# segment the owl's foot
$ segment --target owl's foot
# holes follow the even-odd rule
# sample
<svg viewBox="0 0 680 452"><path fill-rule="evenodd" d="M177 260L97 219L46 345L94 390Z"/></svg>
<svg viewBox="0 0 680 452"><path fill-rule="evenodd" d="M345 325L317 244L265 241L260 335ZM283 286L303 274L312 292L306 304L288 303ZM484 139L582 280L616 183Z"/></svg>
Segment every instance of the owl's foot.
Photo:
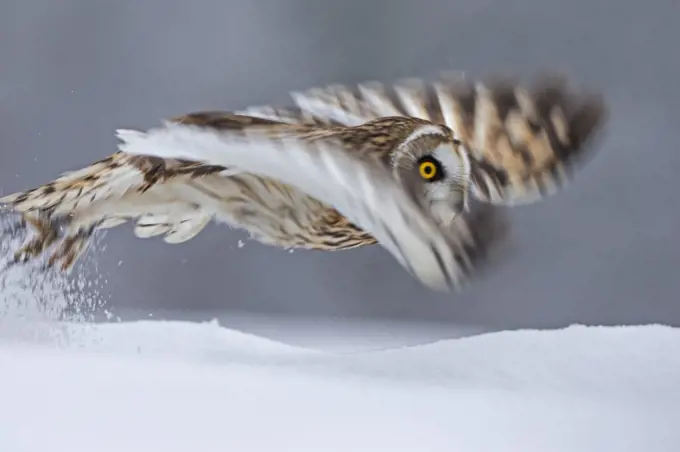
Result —
<svg viewBox="0 0 680 452"><path fill-rule="evenodd" d="M44 255L48 250L56 245L54 250L44 264L41 266L42 270L48 270L58 265L61 271L66 271L70 269L87 248L88 243L94 232L95 226L79 229L75 232L64 233L64 226L68 226L69 218L60 218L56 219L30 215L32 214L23 214L20 219L7 225L1 233L13 234L20 230L32 229L34 236L25 245L15 252L11 261L7 264L7 268L20 264L25 264L36 261Z"/></svg>
<svg viewBox="0 0 680 452"><path fill-rule="evenodd" d="M51 268L58 264L61 271L66 271L73 267L78 258L85 252L95 229L96 228L92 227L87 229L80 229L77 233L63 237L60 244L57 248L51 255L47 262L47 267Z"/></svg>
<svg viewBox="0 0 680 452"><path fill-rule="evenodd" d="M59 232L56 226L46 219L33 217L24 215L20 221L23 227L31 226L35 230L36 236L32 239L24 246L14 253L14 258L12 264L22 263L26 263L35 259L42 255L44 251L54 244L59 237Z"/></svg>

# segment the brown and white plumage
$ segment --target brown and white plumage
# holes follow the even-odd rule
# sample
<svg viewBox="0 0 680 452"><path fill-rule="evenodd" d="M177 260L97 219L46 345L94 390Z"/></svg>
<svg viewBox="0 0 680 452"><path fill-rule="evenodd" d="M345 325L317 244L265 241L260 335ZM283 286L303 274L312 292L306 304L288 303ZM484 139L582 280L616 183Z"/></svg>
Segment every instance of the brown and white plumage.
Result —
<svg viewBox="0 0 680 452"><path fill-rule="evenodd" d="M85 247L95 229L116 226L130 219L136 219L135 235L142 237L162 235L167 242L180 243L196 235L212 218L245 229L260 241L278 246L326 250L345 249L379 242L411 273L428 286L440 290L463 283L483 247L481 235L474 232L468 222L447 214L463 208L467 187L464 149L447 128L414 118L384 118L354 127L323 127L312 125L295 125L221 112L203 112L176 118L149 132L119 131L120 151L105 159L35 189L3 197L0 202L9 204L37 229L39 235L16 255L19 260L32 260L56 244L48 263L70 268ZM414 165L420 156L441 154L451 176L436 183L450 189L448 196L424 196L429 192ZM445 209L432 209L443 202Z"/></svg>
<svg viewBox="0 0 680 452"><path fill-rule="evenodd" d="M432 289L461 286L499 235L494 204L528 203L554 190L565 180L562 176L585 154L586 142L602 122L601 102L590 99L573 109L574 97L557 88L538 88L528 94L515 84L465 91L456 81L429 86L414 79L388 93L385 85L371 84L352 90L338 86L295 94L295 109L260 107L237 113L203 112L178 117L146 132L119 130L119 153L34 189L1 198L39 232L17 255L17 260L33 260L54 247L47 264L70 268L84 250L94 230L136 220L135 234L141 238L162 235L167 243L179 243L191 239L213 219L246 230L262 242L286 248L336 250L380 243L411 273ZM468 192L487 204L477 212L469 212ZM423 175L424 162L436 170L437 178Z"/></svg>
<svg viewBox="0 0 680 452"><path fill-rule="evenodd" d="M569 182L574 171L585 164L595 148L593 138L601 129L607 115L601 95L569 88L566 77L545 74L528 87L513 79L498 77L487 82L469 80L460 73L444 73L432 81L416 78L400 80L391 85L378 82L366 82L356 86L334 85L292 93L295 108L278 108L270 106L250 107L241 113L293 123L349 126L386 116L409 116L425 119L437 124L446 124L470 151L472 186L472 195L481 202L510 206L535 202L555 193Z"/></svg>

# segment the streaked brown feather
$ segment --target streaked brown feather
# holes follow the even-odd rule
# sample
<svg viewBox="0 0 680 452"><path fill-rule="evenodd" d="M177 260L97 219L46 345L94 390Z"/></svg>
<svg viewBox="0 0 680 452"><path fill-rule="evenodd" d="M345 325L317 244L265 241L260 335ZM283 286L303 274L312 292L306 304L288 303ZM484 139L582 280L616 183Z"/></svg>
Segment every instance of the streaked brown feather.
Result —
<svg viewBox="0 0 680 452"><path fill-rule="evenodd" d="M334 85L292 93L295 108L281 108L269 106L247 108L243 111L249 114L290 123L314 124L318 126L350 126L384 116L412 116L447 125L469 150L472 156L474 193L479 200L496 204L514 205L534 202L554 193L570 181L574 172L588 161L595 148L593 139L602 128L606 118L606 110L602 96L584 91L570 90L564 77L544 76L527 88L514 79L497 77L486 82L466 80L462 75L449 73L430 83L418 78L405 79L390 85L377 82L362 83L356 86Z"/></svg>

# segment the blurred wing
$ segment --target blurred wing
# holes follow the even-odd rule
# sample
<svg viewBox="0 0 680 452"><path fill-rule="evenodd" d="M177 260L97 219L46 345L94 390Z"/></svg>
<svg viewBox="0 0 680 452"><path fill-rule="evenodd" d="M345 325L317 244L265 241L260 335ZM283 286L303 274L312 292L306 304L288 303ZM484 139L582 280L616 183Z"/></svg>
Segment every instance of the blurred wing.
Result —
<svg viewBox="0 0 680 452"><path fill-rule="evenodd" d="M514 81L502 80L486 83L469 83L460 75L442 75L439 80L429 83L419 79L406 79L389 86L376 82L363 83L355 87L336 85L291 93L296 108L251 107L243 111L251 115L293 123L310 123L328 125L355 125L383 116L414 116L449 126L469 149L472 157L473 194L482 201L497 204L510 205L532 203L554 193L569 182L574 171L587 162L595 147L591 140L604 124L605 110L601 96L568 91L565 81L557 77L544 77L529 90Z"/></svg>
<svg viewBox="0 0 680 452"><path fill-rule="evenodd" d="M119 130L120 150L127 154L152 156L165 159L184 159L236 169L269 178L294 186L315 198L333 207L353 223L369 233L396 258L398 262L425 285L436 290L446 290L462 281L463 276L453 250L455 244L424 211L415 195L419 181L404 174L395 176L383 161L369 154L349 152L338 143L328 139L303 140L295 137L270 138L251 130L247 133L232 133L228 130L191 124L168 123L163 127L145 131Z"/></svg>

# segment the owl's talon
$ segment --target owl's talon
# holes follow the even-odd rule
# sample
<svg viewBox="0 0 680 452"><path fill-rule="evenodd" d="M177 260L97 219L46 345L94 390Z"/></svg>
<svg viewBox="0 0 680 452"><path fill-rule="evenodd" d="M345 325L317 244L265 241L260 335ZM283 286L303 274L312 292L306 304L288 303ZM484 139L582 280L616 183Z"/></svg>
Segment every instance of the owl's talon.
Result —
<svg viewBox="0 0 680 452"><path fill-rule="evenodd" d="M85 251L88 240L95 228L91 228L87 230L80 230L77 234L69 236L63 238L56 250L52 253L45 264L47 268L51 269L58 265L62 272L68 271L73 265L79 256Z"/></svg>
<svg viewBox="0 0 680 452"><path fill-rule="evenodd" d="M58 240L59 236L58 232L50 222L42 219L30 218L24 217L9 227L18 228L26 228L28 223L36 229L37 235L26 244L14 253L9 266L20 264L25 264L37 258Z"/></svg>
<svg viewBox="0 0 680 452"><path fill-rule="evenodd" d="M57 260L58 258L57 254L55 253L53 253L48 260L46 264L49 268L52 268Z"/></svg>
<svg viewBox="0 0 680 452"><path fill-rule="evenodd" d="M31 249L30 244L25 246L16 252L14 253L14 257L13 259L14 263L25 263L33 257L32 255L34 254Z"/></svg>
<svg viewBox="0 0 680 452"><path fill-rule="evenodd" d="M77 255L76 253L71 253L63 259L60 266L60 271L65 272L71 269L75 261L75 259Z"/></svg>
<svg viewBox="0 0 680 452"><path fill-rule="evenodd" d="M44 263L40 265L39 270L41 272L47 272L51 270L52 268L48 263Z"/></svg>

